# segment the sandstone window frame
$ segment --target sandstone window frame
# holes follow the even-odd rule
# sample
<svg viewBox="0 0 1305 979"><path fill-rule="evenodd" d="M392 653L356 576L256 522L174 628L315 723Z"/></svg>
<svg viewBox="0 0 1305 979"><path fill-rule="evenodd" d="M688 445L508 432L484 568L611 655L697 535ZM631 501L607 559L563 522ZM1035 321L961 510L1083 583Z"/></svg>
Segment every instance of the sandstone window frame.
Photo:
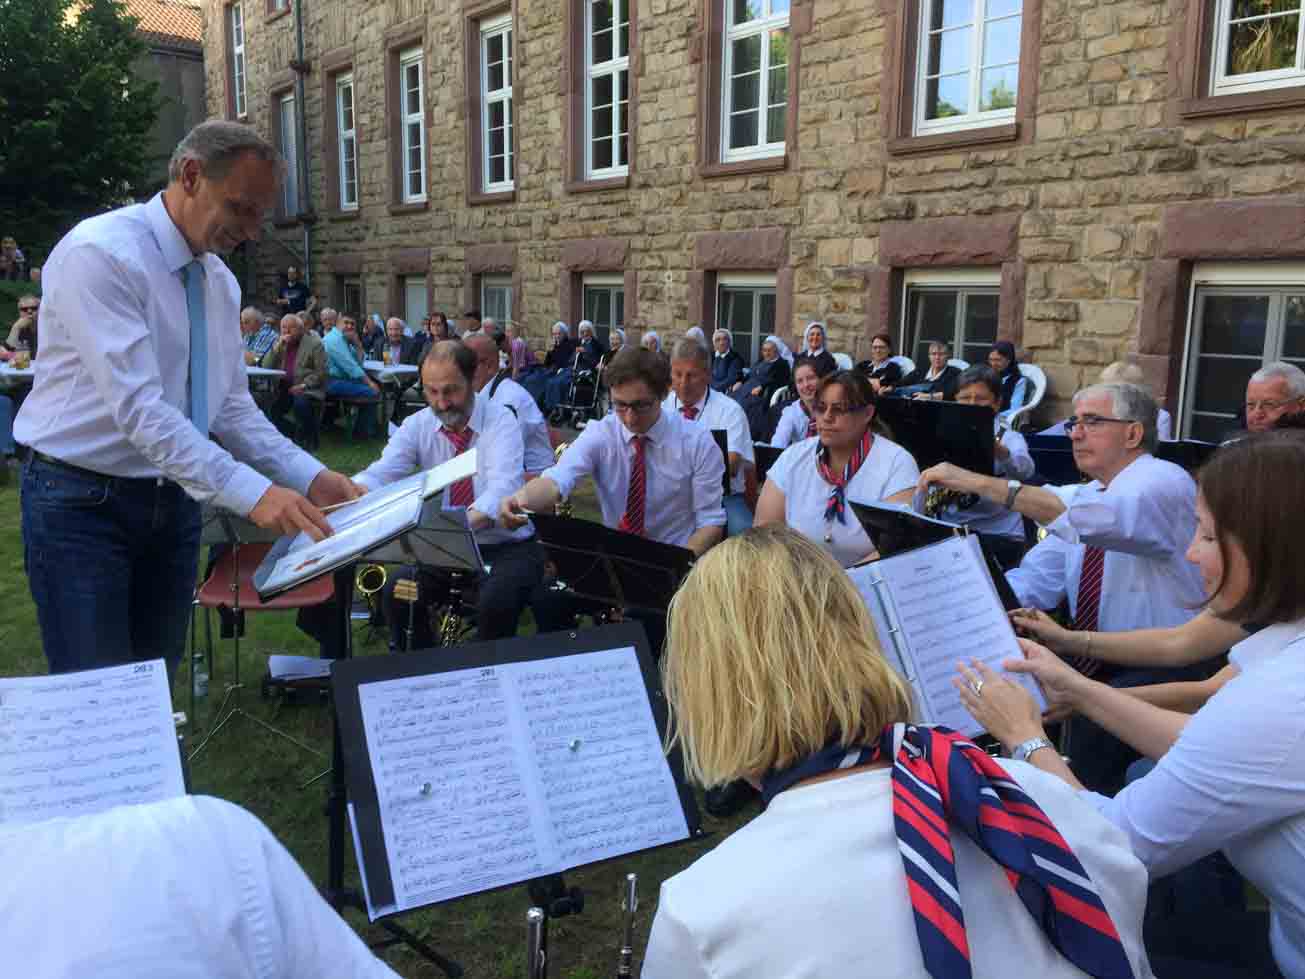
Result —
<svg viewBox="0 0 1305 979"><path fill-rule="evenodd" d="M357 114L357 76L354 71L354 55L352 50L346 48L324 53L321 58L322 156L326 209L330 220L356 220L361 212L362 191L360 157L361 130ZM343 207L343 194L345 178L342 166L339 85L344 78L353 78L353 133L355 200L353 206Z"/></svg>
<svg viewBox="0 0 1305 979"><path fill-rule="evenodd" d="M693 265L688 281L688 321L701 323L706 333L709 324L714 330L717 319L718 286L723 275L728 283L732 277L774 276L776 294L775 331L780 337L790 337L793 318L794 272L791 262L787 229L771 227L749 231L700 233L695 237Z"/></svg>
<svg viewBox="0 0 1305 979"><path fill-rule="evenodd" d="M1021 7L1021 25L1018 66L1018 85L1013 115L1005 119L992 118L991 123L980 120L970 128L922 133L917 131L917 106L921 91L919 67L923 48L923 33L920 28L924 0L881 0L887 43L881 78L884 132L888 154L898 156L950 151L996 144L1029 143L1034 139L1041 42L1042 0L1023 0Z"/></svg>
<svg viewBox="0 0 1305 979"><path fill-rule="evenodd" d="M427 203L429 171L427 157L427 124L425 62L424 48L416 45L397 53L398 81L398 122L400 133L398 146L399 160L399 203L407 205ZM414 151L418 167L413 169ZM413 106L414 80L416 101Z"/></svg>
<svg viewBox="0 0 1305 979"><path fill-rule="evenodd" d="M584 137L583 180L589 182L627 177L629 172L631 77L631 43L634 36L631 23L630 0L609 0L613 13L608 31L611 36L610 56L602 62L594 61L595 43L593 16L595 4L592 0L580 0L584 12L582 42L584 73L584 103L583 107ZM598 167L594 166L594 116L596 112L595 88L602 79L607 79L610 87L609 98L605 104L609 106L610 124L608 139L611 144L609 165ZM624 26L624 54L621 47L622 26ZM626 19L622 23L622 10ZM624 98L620 97L624 85Z"/></svg>
<svg viewBox="0 0 1305 979"><path fill-rule="evenodd" d="M475 175L481 193L485 196L515 192L516 131L513 84L518 68L514 47L516 22L511 10L478 19L477 93L481 171ZM502 153L495 153L493 142L495 132L502 130ZM491 46L497 39L500 56L499 61L491 61ZM496 64L500 67L500 83L494 87L491 72ZM493 126L493 113L497 107L502 113L502 126ZM502 159L502 173L497 179L493 169L495 159Z"/></svg>
<svg viewBox="0 0 1305 979"><path fill-rule="evenodd" d="M595 284L620 282L623 290L624 326L636 326L638 310L638 277L636 271L629 268L630 244L627 238L603 238L596 237L563 241L559 265L559 300L557 308L561 319L574 327L582 319L587 318L584 300L586 283Z"/></svg>
<svg viewBox="0 0 1305 979"><path fill-rule="evenodd" d="M384 82L388 194L387 211L393 216L423 211L429 208L428 200L404 201L405 179L403 146L402 97L400 57L418 49L423 53L422 92L424 132L429 133L432 120L430 105L425 96L424 60L425 42L425 25L423 19L416 19L391 27L385 34ZM429 181L429 165L423 150L423 163L426 167L426 180Z"/></svg>
<svg viewBox="0 0 1305 979"><path fill-rule="evenodd" d="M790 11L786 0L741 0L746 7L753 1L765 8L754 18L741 24L734 22L734 13L740 5L739 0L725 0L724 33L722 41L721 90L721 131L719 135L722 163L732 163L781 156L785 153L787 139L771 140L769 119L772 109L783 107L786 138L788 106L788 60ZM759 38L757 70L736 74L735 47L754 38ZM755 140L734 147L732 135L734 115L755 114L757 131ZM738 110L735 103L736 78L756 74L756 107ZM775 102L771 76L783 70L784 102ZM775 56L775 41L782 35L785 63L777 67L772 61ZM779 13L772 8L781 4L785 7Z"/></svg>
<svg viewBox="0 0 1305 979"><path fill-rule="evenodd" d="M295 86L296 76L292 70L288 69L272 75L267 84L267 129L272 143L286 162L286 171L272 215L273 226L288 227L298 223L300 194L298 184L299 171L296 151L299 133L297 122L298 107L296 103ZM287 145L284 113L287 102L293 106L296 116L291 120L290 141Z"/></svg>
<svg viewBox="0 0 1305 979"><path fill-rule="evenodd" d="M482 319L491 318L501 327L507 319L511 319L514 306L514 289L511 275L499 274L481 274L478 278L478 290L479 300L476 307L482 312ZM506 302L501 301L506 294Z"/></svg>
<svg viewBox="0 0 1305 979"><path fill-rule="evenodd" d="M814 0L791 0L788 21L788 58L784 152L747 159L726 159L723 150L725 88L726 4L733 0L704 0L702 28L691 47L691 58L699 63L697 120L698 138L698 175L707 178L796 169L798 153L798 123L800 104L801 53L803 38L811 29Z"/></svg>
<svg viewBox="0 0 1305 979"><path fill-rule="evenodd" d="M335 186L338 193L338 209L342 211L357 211L360 206L355 76L352 69L338 74L334 77L336 126L335 146L339 169Z"/></svg>
<svg viewBox="0 0 1305 979"><path fill-rule="evenodd" d="M965 360L971 364L986 362L982 360L972 360L965 356L966 347L982 347L990 348L997 338L995 332L992 340L975 341L968 339L966 319L971 298L992 296L997 302L995 313L1000 324L1001 266L978 267L916 268L904 270L900 306L901 317L898 331L898 353L908 357L918 365L927 362L927 344L942 341L947 343L952 352L950 357ZM950 337L919 337L920 322L911 323L913 309L923 311L912 303L912 299L939 295L956 295L956 300ZM924 359L920 355L920 346L925 346Z"/></svg>
<svg viewBox="0 0 1305 979"><path fill-rule="evenodd" d="M760 348L766 337L779 330L778 309L778 277L776 272L736 272L719 272L715 277L715 320L710 323L711 331L723 329L730 333L733 349L739 350L747 364L753 364L760 356ZM732 294L751 296L748 331L735 330L724 319L728 303ZM771 322L769 330L765 328L763 310L767 297L771 300ZM746 346L741 346L739 339L744 336L748 337Z"/></svg>
<svg viewBox="0 0 1305 979"><path fill-rule="evenodd" d="M523 295L523 281L517 257L517 247L513 244L468 245L464 253L463 310L480 309L482 313L483 284L485 280L505 279L511 282L511 306L508 318L518 323L522 323Z"/></svg>
<svg viewBox="0 0 1305 979"><path fill-rule="evenodd" d="M521 52L517 12L514 0L490 0L490 2L467 8L464 12L463 48L464 52L464 89L466 100L466 203L470 206L513 202L516 198L516 181L511 190L489 193L485 192L482 181L484 171L481 84L481 24L506 15L512 19L513 108L512 129L515 137L519 131L514 108L524 100L524 85L521 79Z"/></svg>
<svg viewBox="0 0 1305 979"><path fill-rule="evenodd" d="M243 0L232 0L223 10L225 46L228 60L225 76L227 91L227 109L229 118L244 121L248 120L248 107L246 85L246 36Z"/></svg>
<svg viewBox="0 0 1305 979"><path fill-rule="evenodd" d="M406 309L406 280L415 277L424 277L426 284L426 302L428 310L436 308L433 301L433 277L431 263L431 250L428 246L391 249L386 256L387 285L386 304L388 311L387 316ZM414 323L402 316L415 333L420 330L420 322Z"/></svg>
<svg viewBox="0 0 1305 979"><path fill-rule="evenodd" d="M1171 62L1176 77L1178 94L1171 104L1173 115L1179 120L1197 119L1305 107L1305 72L1298 84L1285 84L1279 87L1251 88L1245 91L1214 94L1214 61L1218 40L1219 17L1223 0L1188 0L1187 16L1181 19L1181 27L1171 35ZM1300 16L1305 22L1305 9Z"/></svg>
<svg viewBox="0 0 1305 979"><path fill-rule="evenodd" d="M590 0L567 0L564 4L564 62L561 87L564 105L563 126L563 168L565 193L579 193L626 188L636 167L638 100L640 64L637 3L627 0L628 38L625 76L627 85L626 165L623 172L613 171L610 175L596 176L588 169L589 151L588 141L590 104L589 15Z"/></svg>
<svg viewBox="0 0 1305 979"><path fill-rule="evenodd" d="M265 5L265 22L270 22L275 20L290 13L292 6L292 0L266 0Z"/></svg>
<svg viewBox="0 0 1305 979"><path fill-rule="evenodd" d="M359 317L367 317L365 301L365 287L363 278L358 275L337 275L336 280L338 300L338 310ZM356 303L351 302L351 297L356 297Z"/></svg>
<svg viewBox="0 0 1305 979"><path fill-rule="evenodd" d="M580 280L580 319L587 319L593 324L596 336L605 345L610 346L610 337L612 329L623 329L625 324L625 275L619 272L583 273ZM608 316L604 319L595 310L591 310L589 301L591 294L595 296L606 295Z"/></svg>
<svg viewBox="0 0 1305 979"><path fill-rule="evenodd" d="M1018 91L1019 63L1018 50L1023 31L1023 6L1020 2L1015 12L999 9L994 15L992 7L1003 0L967 0L970 20L964 24L932 24L932 10L936 5L945 15L947 4L935 5L926 0L915 0L919 5L920 26L917 34L916 65L927 67L915 72L913 135L920 136L967 131L1011 123L1015 118L1014 102L1008 107L984 110L979 103L982 91L982 79L985 72L1008 67L1012 62L985 64L986 41L993 26L1019 21L1014 65L1016 72L1016 95ZM930 77L937 78L940 84L945 77L960 77L961 70L946 71L940 61L937 74L931 76L927 68L931 35L937 34L941 38L954 34L966 29L970 33L965 70L965 111L953 116L930 119L926 114L928 88ZM927 13L930 19L927 23L924 18Z"/></svg>

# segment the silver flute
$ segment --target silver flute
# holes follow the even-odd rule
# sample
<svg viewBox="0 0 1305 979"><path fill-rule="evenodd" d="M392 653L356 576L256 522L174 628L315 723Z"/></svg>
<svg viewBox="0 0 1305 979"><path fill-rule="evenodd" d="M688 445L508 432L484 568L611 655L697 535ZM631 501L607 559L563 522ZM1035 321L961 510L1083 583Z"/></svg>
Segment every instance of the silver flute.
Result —
<svg viewBox="0 0 1305 979"><path fill-rule="evenodd" d="M532 907L526 913L527 929L527 964L526 973L527 979L547 979L547 951L545 946L546 936L546 919L544 911L537 907Z"/></svg>
<svg viewBox="0 0 1305 979"><path fill-rule="evenodd" d="M638 907L637 888L637 875L629 872L624 881L622 908L625 913L624 934L616 974L617 979L630 979L632 974L635 915Z"/></svg>

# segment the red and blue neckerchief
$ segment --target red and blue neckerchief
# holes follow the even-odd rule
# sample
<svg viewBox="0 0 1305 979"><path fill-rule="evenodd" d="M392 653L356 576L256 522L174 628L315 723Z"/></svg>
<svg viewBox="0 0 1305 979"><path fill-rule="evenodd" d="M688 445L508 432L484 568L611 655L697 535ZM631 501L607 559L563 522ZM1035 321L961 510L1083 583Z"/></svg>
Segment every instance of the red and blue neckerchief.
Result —
<svg viewBox="0 0 1305 979"><path fill-rule="evenodd" d="M826 505L824 517L827 522L836 520L840 523L846 523L846 488L868 456L874 440L874 433L868 427L849 459L841 476L834 473L829 463L830 451L822 442L817 449L817 468L820 475L832 488Z"/></svg>
<svg viewBox="0 0 1305 979"><path fill-rule="evenodd" d="M780 792L814 776L891 759L894 822L924 964L932 979L970 979L972 972L949 827L957 827L1001 867L1022 903L1055 948L1080 970L1100 979L1132 979L1133 973L1118 933L1088 873L1046 815L998 763L970 741L948 728L907 725L888 725L874 746L833 744L786 770L770 772L762 781L762 796L767 804ZM898 735L902 746L893 749Z"/></svg>

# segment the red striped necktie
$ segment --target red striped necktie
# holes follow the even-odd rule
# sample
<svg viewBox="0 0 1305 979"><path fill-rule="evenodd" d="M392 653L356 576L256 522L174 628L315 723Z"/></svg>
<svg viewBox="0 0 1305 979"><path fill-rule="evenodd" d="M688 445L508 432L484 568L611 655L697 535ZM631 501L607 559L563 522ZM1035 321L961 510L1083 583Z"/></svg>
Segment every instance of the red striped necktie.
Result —
<svg viewBox="0 0 1305 979"><path fill-rule="evenodd" d="M469 507L475 499L473 479L469 477L458 481L450 486L448 490L448 503L455 507ZM467 450L474 435L473 431L468 427L456 432L442 425L441 430L455 448L455 457L463 453Z"/></svg>
<svg viewBox="0 0 1305 979"><path fill-rule="evenodd" d="M817 775L891 759L894 823L924 965L932 979L971 979L972 970L949 828L957 827L1005 870L1007 880L1051 944L1076 967L1099 979L1131 979L1133 972L1119 936L1090 876L1049 818L997 762L968 740L944 727L888 725L873 746L833 744L787 770L769 773L762 781L762 796L767 804L781 791ZM894 753L895 737L901 732L901 748Z"/></svg>
<svg viewBox="0 0 1305 979"><path fill-rule="evenodd" d="M1103 579L1105 552L1099 547L1088 545L1085 549L1081 568L1079 585L1072 628L1076 631L1097 631ZM1101 669L1101 661L1092 658L1080 657L1070 661L1085 676L1092 676Z"/></svg>
<svg viewBox="0 0 1305 979"><path fill-rule="evenodd" d="M643 435L635 435L631 439L634 449L630 470L626 509L618 527L622 531L640 536L645 534L646 473L645 458L645 445L647 438Z"/></svg>
<svg viewBox="0 0 1305 979"><path fill-rule="evenodd" d="M694 405L682 405L680 408L680 412L685 419L691 421L695 420L699 413L698 407Z"/></svg>

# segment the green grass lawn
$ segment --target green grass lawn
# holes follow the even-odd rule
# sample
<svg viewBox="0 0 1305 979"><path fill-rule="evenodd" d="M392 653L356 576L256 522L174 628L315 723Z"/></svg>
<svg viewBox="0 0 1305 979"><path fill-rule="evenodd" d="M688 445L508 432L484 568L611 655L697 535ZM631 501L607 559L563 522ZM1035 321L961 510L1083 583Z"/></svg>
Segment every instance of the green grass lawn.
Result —
<svg viewBox="0 0 1305 979"><path fill-rule="evenodd" d="M304 785L327 769L331 735L330 708L319 704L289 705L261 698L258 680L265 674L268 653L282 651L316 656L316 645L296 629L292 612L249 615L241 648L240 677L250 685L239 694L242 708L322 752L312 755L268 733L244 717L236 717L191 765L193 792L222 797L251 810L271 828L315 882L324 882L326 864L325 779ZM680 870L751 816L751 812L725 824L704 815L704 826L716 838L667 848L566 875L568 883L583 888L587 903L583 914L554 922L550 931L554 978L591 979L614 972L621 932L620 884L627 871L640 875L637 951L643 950L661 882ZM471 897L400 917L400 921L465 966L471 977L524 976L525 913L529 902L523 886L488 895ZM16 478L0 488L0 676L34 675L46 671L34 609L23 570ZM350 474L380 455L380 441L353 445L341 432L326 432L319 455L328 465ZM232 641L216 639L215 667L209 695L196 709L200 732L209 728L233 670ZM443 974L401 946L384 954L399 974L416 978ZM385 640L371 638L364 622L354 631L357 655L385 654ZM576 496L576 516L597 515L590 486ZM188 709L187 673L184 669L173 696L177 710ZM352 911L348 918L369 941L384 934ZM349 883L358 881L351 849L347 862Z"/></svg>

